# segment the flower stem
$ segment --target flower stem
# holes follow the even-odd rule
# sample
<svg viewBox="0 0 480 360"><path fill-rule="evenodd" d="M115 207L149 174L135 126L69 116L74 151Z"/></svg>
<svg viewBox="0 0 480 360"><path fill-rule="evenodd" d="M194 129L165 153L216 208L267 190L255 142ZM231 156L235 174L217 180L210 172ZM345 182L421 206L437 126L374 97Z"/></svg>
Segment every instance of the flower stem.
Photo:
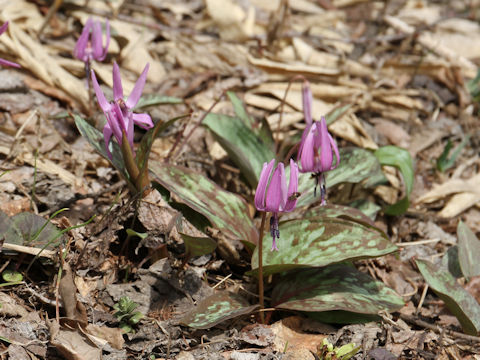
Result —
<svg viewBox="0 0 480 360"><path fill-rule="evenodd" d="M262 311L264 308L264 294L263 271L263 238L264 230L266 219L266 212L262 212L262 218L260 228L258 245L258 261L259 265L258 270L258 290L259 294L260 314L260 322L264 325L264 312Z"/></svg>

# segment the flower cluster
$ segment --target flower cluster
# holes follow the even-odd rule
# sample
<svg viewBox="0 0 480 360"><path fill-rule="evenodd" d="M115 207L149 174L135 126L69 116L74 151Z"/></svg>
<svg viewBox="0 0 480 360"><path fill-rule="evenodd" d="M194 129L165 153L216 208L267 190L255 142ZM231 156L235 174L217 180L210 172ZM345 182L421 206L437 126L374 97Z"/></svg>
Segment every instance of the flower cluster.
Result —
<svg viewBox="0 0 480 360"><path fill-rule="evenodd" d="M0 65L6 66L10 66L20 68L20 65L16 63L5 60L0 58ZM0 28L0 35L4 33L6 30L8 26L8 22L7 20Z"/></svg>
<svg viewBox="0 0 480 360"><path fill-rule="evenodd" d="M103 61L106 57L110 41L110 26L108 20L106 22L106 42L105 47L102 47L102 28L100 22L91 20L93 18L89 18L86 23L78 40L74 49L74 55L77 59L81 60L86 64L90 64L91 60Z"/></svg>
<svg viewBox="0 0 480 360"><path fill-rule="evenodd" d="M124 99L122 81L121 83L120 69L115 61L113 68L113 89L114 101L108 102L104 94L99 85L93 70L91 72L91 78L98 102L105 115L107 122L104 127L103 131L105 142L106 150L110 158L112 158L109 145L112 135L116 138L118 143L122 145L123 134L124 132L133 152L134 123L135 124L145 129L151 129L154 125L150 116L145 113L134 113L133 110L139 100L143 90L146 80L149 64L147 64L126 101Z"/></svg>
<svg viewBox="0 0 480 360"><path fill-rule="evenodd" d="M255 205L258 211L273 212L270 222L270 231L273 241L271 250L277 250L276 241L280 237L278 225L278 213L291 211L295 208L298 196L298 172L311 173L317 182L313 191L316 197L316 187L321 179L321 205L325 205L326 190L324 173L337 167L340 159L337 145L328 131L326 121L323 116L320 122L312 120L312 95L309 83L305 81L303 88L303 107L306 124L299 147L297 159L300 167L290 158L290 182L287 192L284 164L280 162L272 175L275 160L263 164L263 168L260 177L255 196Z"/></svg>

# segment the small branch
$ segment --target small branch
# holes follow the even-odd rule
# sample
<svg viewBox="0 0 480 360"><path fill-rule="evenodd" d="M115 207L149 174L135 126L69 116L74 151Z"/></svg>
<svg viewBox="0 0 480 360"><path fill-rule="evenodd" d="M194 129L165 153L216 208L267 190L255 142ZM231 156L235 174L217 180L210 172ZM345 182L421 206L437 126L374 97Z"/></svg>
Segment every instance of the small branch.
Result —
<svg viewBox="0 0 480 360"><path fill-rule="evenodd" d="M10 250L26 254L43 257L51 259L54 259L56 252L51 250L44 249L24 246L15 244L8 243L4 243L3 245L3 249Z"/></svg>

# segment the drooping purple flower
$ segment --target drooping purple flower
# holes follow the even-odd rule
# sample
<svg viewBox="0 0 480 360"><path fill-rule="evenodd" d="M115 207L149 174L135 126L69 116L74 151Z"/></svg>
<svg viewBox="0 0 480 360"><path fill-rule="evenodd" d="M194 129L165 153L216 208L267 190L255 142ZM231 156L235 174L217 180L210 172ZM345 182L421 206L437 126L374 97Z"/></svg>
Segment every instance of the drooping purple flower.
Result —
<svg viewBox="0 0 480 360"><path fill-rule="evenodd" d="M297 200L298 182L298 166L291 158L290 163L290 178L289 185L287 190L285 171L283 162L278 164L272 175L272 171L275 163L275 158L268 163L264 163L257 188L254 203L258 211L272 212L272 216L270 222L270 231L272 238L272 250L278 250L275 239L279 239L280 235L278 225L278 214L282 212L287 212L291 211L295 208Z"/></svg>
<svg viewBox="0 0 480 360"><path fill-rule="evenodd" d="M108 20L106 20L106 42L105 47L102 47L102 28L99 21L95 21L89 18L86 23L78 40L74 49L74 56L78 59L86 63L90 63L92 60L103 61L107 55L110 39L110 26Z"/></svg>
<svg viewBox="0 0 480 360"><path fill-rule="evenodd" d="M151 116L145 113L138 114L132 112L139 100L145 84L149 65L147 64L126 101L124 100L122 82L121 83L120 69L115 61L113 68L113 85L114 101L108 102L104 94L99 85L93 70L91 72L92 83L97 97L98 102L106 117L107 121L103 130L106 148L108 154L111 159L111 154L108 146L112 135L114 135L120 145L122 142L123 131L124 131L133 151L133 139L134 131L133 126L134 124L148 130L154 126Z"/></svg>
<svg viewBox="0 0 480 360"><path fill-rule="evenodd" d="M316 196L316 189L320 179L321 185L321 204L325 206L326 202L325 198L326 192L324 173L334 169L339 165L340 159L338 148L334 140L328 131L326 121L323 115L320 122L314 122L311 115L312 99L312 94L308 82L305 82L303 88L303 102L306 127L302 135L297 158L300 164L300 172L304 173L311 172L316 180L314 192Z"/></svg>
<svg viewBox="0 0 480 360"><path fill-rule="evenodd" d="M18 68L22 67L19 64L3 59L0 58L0 65L6 66L10 66ZM0 35L4 33L6 30L8 26L8 21L6 21L0 28Z"/></svg>

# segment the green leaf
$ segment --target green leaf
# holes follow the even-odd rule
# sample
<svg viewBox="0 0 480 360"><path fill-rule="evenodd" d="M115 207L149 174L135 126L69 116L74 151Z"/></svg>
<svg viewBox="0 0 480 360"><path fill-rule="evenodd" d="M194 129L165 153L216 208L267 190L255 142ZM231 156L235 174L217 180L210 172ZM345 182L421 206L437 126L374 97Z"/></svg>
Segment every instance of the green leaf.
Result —
<svg viewBox="0 0 480 360"><path fill-rule="evenodd" d="M325 266L331 264L349 260L377 257L396 251L397 247L387 239L384 233L373 227L342 219L333 218L311 217L313 218L296 219L283 222L279 224L280 240L276 240L279 251L271 251L271 236L265 232L263 244L263 270L265 276L295 268ZM249 273L256 273L258 266L258 249L255 249L251 262L253 270Z"/></svg>
<svg viewBox="0 0 480 360"><path fill-rule="evenodd" d="M213 239L205 237L193 237L183 233L179 233L184 241L186 250L186 255L189 257L194 257L212 253L216 248L217 244Z"/></svg>
<svg viewBox="0 0 480 360"><path fill-rule="evenodd" d="M9 282L18 282L23 281L23 275L17 271L11 270L6 270L2 272L2 277L4 281Z"/></svg>
<svg viewBox="0 0 480 360"><path fill-rule="evenodd" d="M129 177L124 164L123 159L122 153L119 145L115 141L110 142L110 147L112 155L112 159L109 159L105 146L105 143L103 135L101 132L91 125L84 119L78 115L74 114L74 120L77 127L81 135L85 137L95 150L105 158L109 160L118 171L122 174L125 179L129 179Z"/></svg>
<svg viewBox="0 0 480 360"><path fill-rule="evenodd" d="M446 171L454 165L457 158L460 154L464 147L467 145L471 135L467 135L462 141L455 149L452 153L450 157L448 158L449 153L453 145L449 139L446 145L443 152L437 160L437 169L442 172Z"/></svg>
<svg viewBox="0 0 480 360"><path fill-rule="evenodd" d="M275 158L275 154L272 148L270 147L258 136L239 118L226 115L210 113L204 119L203 124L211 131L215 138L225 150L231 159L239 168L242 174L252 187L256 187L264 162L267 162Z"/></svg>
<svg viewBox="0 0 480 360"><path fill-rule="evenodd" d="M237 294L225 291L222 291L210 296L203 300L190 312L183 317L180 321L181 324L197 329L207 329L212 327L221 322L243 315L249 314L258 308L260 305L250 305L244 298Z"/></svg>
<svg viewBox="0 0 480 360"><path fill-rule="evenodd" d="M375 225L373 221L361 211L355 208L343 205L331 204L323 205L318 205L310 209L303 214L302 218L322 217L335 218L339 218L344 219L350 221L357 222L361 224L366 224L374 227Z"/></svg>
<svg viewBox="0 0 480 360"><path fill-rule="evenodd" d="M367 150L359 148L344 148L340 150L340 165L335 169L326 173L326 184L328 188L340 183L359 183L364 181L364 187L371 187L387 181L382 171L378 160L373 153ZM297 207L308 205L313 203L319 201L319 189L317 189L317 197L314 197L314 193L315 181L309 173L299 173L299 191L302 195L297 202ZM286 171L289 175L289 166Z"/></svg>
<svg viewBox="0 0 480 360"><path fill-rule="evenodd" d="M7 243L22 245L27 245L31 244L37 247L42 247L46 245L60 234L60 230L47 220L35 214L26 212L15 215L10 218L10 226L4 235L6 244ZM46 247L53 250L60 240L54 244L50 244Z"/></svg>
<svg viewBox="0 0 480 360"><path fill-rule="evenodd" d="M453 246L448 249L446 253L442 256L440 266L441 267L450 273L453 277L458 278L464 277L460 266L458 250L458 246Z"/></svg>
<svg viewBox="0 0 480 360"><path fill-rule="evenodd" d="M349 205L352 207L356 208L366 215L367 216L373 221L374 221L377 215L377 214L381 209L382 208L375 203L364 199L353 200Z"/></svg>
<svg viewBox="0 0 480 360"><path fill-rule="evenodd" d="M241 100L237 97L235 93L229 91L227 94L229 98L232 103L236 116L242 120L246 126L254 132L260 139L264 143L267 148L274 149L275 144L273 138L272 133L267 122L263 117L261 122L261 126L248 114Z"/></svg>
<svg viewBox="0 0 480 360"><path fill-rule="evenodd" d="M404 213L408 210L409 204L410 204L408 196L405 196L404 198L389 206L384 210L385 214L395 216L400 215Z"/></svg>
<svg viewBox="0 0 480 360"><path fill-rule="evenodd" d="M178 120L187 116L189 116L189 114L176 117L165 122L157 122L153 128L149 130L144 134L137 150L136 159L136 162L141 175L146 165L148 167L148 160L152 145L157 136Z"/></svg>
<svg viewBox="0 0 480 360"><path fill-rule="evenodd" d="M374 154L378 159L381 165L386 165L393 166L399 169L402 174L405 183L407 196L412 192L414 179L413 161L409 152L402 148L395 146L385 146L376 150Z"/></svg>
<svg viewBox="0 0 480 360"><path fill-rule="evenodd" d="M248 207L244 200L235 194L225 191L212 181L204 176L184 167L164 163L157 161L150 160L150 169L159 183L192 209L205 216L209 221L225 235L233 239L246 240L253 243L257 242L258 234L252 220L249 215Z"/></svg>
<svg viewBox="0 0 480 360"><path fill-rule="evenodd" d="M430 262L417 259L416 263L422 275L428 284L445 303L447 307L457 318L462 326L464 332L470 335L477 336L480 331L480 306L473 296L465 290L457 283L455 279L448 271L439 268Z"/></svg>
<svg viewBox="0 0 480 360"><path fill-rule="evenodd" d="M337 264L323 268L303 269L291 272L279 280L272 293L272 305L277 308L302 311L322 311L341 310L364 314L377 314L381 311L397 311L404 305L402 298L384 284L359 271L353 267L342 264Z"/></svg>
<svg viewBox="0 0 480 360"><path fill-rule="evenodd" d="M179 98L167 96L163 96L156 94L150 94L146 95L142 95L137 104L134 108L133 111L135 112L142 109L150 106L161 105L166 105L179 104L183 103L183 100Z"/></svg>
<svg viewBox="0 0 480 360"><path fill-rule="evenodd" d="M468 278L480 275L480 263L479 259L480 253L480 243L479 239L475 235L475 234L467 225L460 221L457 227L458 245L458 256L461 270L464 276Z"/></svg>

